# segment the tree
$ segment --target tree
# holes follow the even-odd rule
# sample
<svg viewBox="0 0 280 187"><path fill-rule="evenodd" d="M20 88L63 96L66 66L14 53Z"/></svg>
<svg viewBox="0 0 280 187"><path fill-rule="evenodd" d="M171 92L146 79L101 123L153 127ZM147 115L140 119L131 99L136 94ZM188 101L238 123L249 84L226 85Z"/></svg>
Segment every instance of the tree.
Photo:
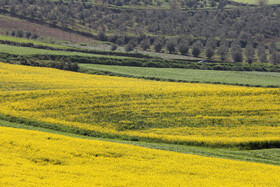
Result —
<svg viewBox="0 0 280 187"><path fill-rule="evenodd" d="M227 47L223 45L219 47L218 52L218 53L220 56L221 61L225 61L227 59L228 51L228 47Z"/></svg>
<svg viewBox="0 0 280 187"><path fill-rule="evenodd" d="M206 49L205 53L207 58L210 59L211 59L214 54L214 52L217 46L216 40L213 38L209 38L207 41L206 45Z"/></svg>
<svg viewBox="0 0 280 187"><path fill-rule="evenodd" d="M130 44L135 48L137 46L138 42L137 40L133 38L134 39L130 39L128 43L129 44Z"/></svg>
<svg viewBox="0 0 280 187"><path fill-rule="evenodd" d="M203 48L203 43L199 40L198 40L192 45L195 46L201 49Z"/></svg>
<svg viewBox="0 0 280 187"><path fill-rule="evenodd" d="M192 54L194 57L198 57L200 55L201 51L201 50L203 47L203 45L201 41L200 40L196 41L193 45L192 50Z"/></svg>
<svg viewBox="0 0 280 187"><path fill-rule="evenodd" d="M26 31L26 38L30 38L32 34L32 33L28 31L27 33Z"/></svg>
<svg viewBox="0 0 280 187"><path fill-rule="evenodd" d="M258 42L263 42L264 38L264 35L262 34L257 34L255 37Z"/></svg>
<svg viewBox="0 0 280 187"><path fill-rule="evenodd" d="M240 46L237 42L234 42L231 48L231 52L232 60L235 62L242 62L243 60L242 50Z"/></svg>
<svg viewBox="0 0 280 187"><path fill-rule="evenodd" d="M195 46L192 48L192 54L194 57L198 57L200 55L201 51L199 47Z"/></svg>
<svg viewBox="0 0 280 187"><path fill-rule="evenodd" d="M154 44L155 42L154 47L154 48L156 52L160 52L162 48L162 46L163 46L161 41L155 41Z"/></svg>
<svg viewBox="0 0 280 187"><path fill-rule="evenodd" d="M111 50L114 51L119 47L115 44L114 43L111 47Z"/></svg>
<svg viewBox="0 0 280 187"><path fill-rule="evenodd" d="M264 44L262 43L258 45L257 52L258 58L261 63L266 63L267 61L267 57Z"/></svg>
<svg viewBox="0 0 280 187"><path fill-rule="evenodd" d="M240 34L239 35L239 39L244 41L248 41L250 37L250 35L246 32L242 30Z"/></svg>
<svg viewBox="0 0 280 187"><path fill-rule="evenodd" d="M212 49L213 48L207 47L205 53L207 58L210 59L212 58L214 54L214 50Z"/></svg>
<svg viewBox="0 0 280 187"><path fill-rule="evenodd" d="M169 52L170 53L174 53L176 49L175 47L176 45L175 41L171 39L172 40L168 40L166 44L166 48Z"/></svg>
<svg viewBox="0 0 280 187"><path fill-rule="evenodd" d="M99 31L98 35L98 39L102 41L107 41L108 37L107 39L107 35L106 35L104 30L100 30L102 31Z"/></svg>
<svg viewBox="0 0 280 187"><path fill-rule="evenodd" d="M36 40L39 36L35 33L34 32L31 36L32 39Z"/></svg>
<svg viewBox="0 0 280 187"><path fill-rule="evenodd" d="M216 2L212 0L210 3L211 8L212 7L215 7L216 6Z"/></svg>
<svg viewBox="0 0 280 187"><path fill-rule="evenodd" d="M128 52L135 50L134 49L134 47L132 43L128 43L125 47L125 51Z"/></svg>
<svg viewBox="0 0 280 187"><path fill-rule="evenodd" d="M208 48L212 48L210 49L215 50L217 46L217 43L215 39L213 38L211 38L207 40L206 47Z"/></svg>
<svg viewBox="0 0 280 187"><path fill-rule="evenodd" d="M116 0L116 4L117 6L121 6L125 3L121 0Z"/></svg>
<svg viewBox="0 0 280 187"><path fill-rule="evenodd" d="M225 61L227 58L229 50L229 42L227 40L223 39L222 41L221 39L220 45L218 51L218 53L220 56L221 61Z"/></svg>
<svg viewBox="0 0 280 187"><path fill-rule="evenodd" d="M275 50L273 51L272 51L269 59L271 64L278 65L276 64L280 64L280 59L279 55L278 55L276 50Z"/></svg>
<svg viewBox="0 0 280 187"><path fill-rule="evenodd" d="M258 0L258 4L261 6L264 6L268 4L268 0Z"/></svg>
<svg viewBox="0 0 280 187"><path fill-rule="evenodd" d="M125 46L125 51L128 52L133 51L136 46L136 41L134 39L130 39L129 41Z"/></svg>
<svg viewBox="0 0 280 187"><path fill-rule="evenodd" d="M114 34L115 35L108 36L108 41L114 43L115 43L118 38L118 35Z"/></svg>
<svg viewBox="0 0 280 187"><path fill-rule="evenodd" d="M249 64L253 63L255 54L254 48L253 48L252 44L247 44L246 48L245 49L245 54L247 61Z"/></svg>
<svg viewBox="0 0 280 187"><path fill-rule="evenodd" d="M258 58L261 63L266 63L267 61L267 56L265 52L264 53L258 54Z"/></svg>
<svg viewBox="0 0 280 187"><path fill-rule="evenodd" d="M140 47L144 50L146 50L150 48L150 40L149 39L145 39L140 42Z"/></svg>
<svg viewBox="0 0 280 187"><path fill-rule="evenodd" d="M116 39L116 44L119 45L123 45L125 43L125 39L124 36L118 36L117 41Z"/></svg>
<svg viewBox="0 0 280 187"><path fill-rule="evenodd" d="M223 9L226 5L227 4L226 0L220 0L218 7L218 9Z"/></svg>
<svg viewBox="0 0 280 187"><path fill-rule="evenodd" d="M17 30L16 35L18 37L23 37L24 35L24 34L23 30L19 29L21 30Z"/></svg>
<svg viewBox="0 0 280 187"><path fill-rule="evenodd" d="M187 55L189 50L189 46L186 41L184 41L180 43L179 46L179 50L182 55Z"/></svg>
<svg viewBox="0 0 280 187"><path fill-rule="evenodd" d="M273 51L277 50L277 47L275 42L271 42L269 45L269 50L271 55Z"/></svg>
<svg viewBox="0 0 280 187"><path fill-rule="evenodd" d="M132 38L125 47L125 50L126 52L133 51L136 46L136 44L134 40Z"/></svg>

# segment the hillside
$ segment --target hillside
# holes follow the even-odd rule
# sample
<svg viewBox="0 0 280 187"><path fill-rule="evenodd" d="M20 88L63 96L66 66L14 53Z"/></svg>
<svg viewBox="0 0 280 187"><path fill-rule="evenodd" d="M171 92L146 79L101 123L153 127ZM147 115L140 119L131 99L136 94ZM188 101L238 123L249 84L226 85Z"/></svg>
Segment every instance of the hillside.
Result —
<svg viewBox="0 0 280 187"><path fill-rule="evenodd" d="M90 48L107 50L132 51L143 53L165 53L202 58L215 61L238 62L246 62L250 64L256 62L279 64L279 60L276 43L280 41L279 34L280 22L280 11L278 5L270 1L260 5L249 6L244 2L239 4L232 1L216 1L212 0L198 1L142 1L125 1L120 4L121 0L108 2L90 1L77 1L73 2L63 1L25 2L8 0L0 4L0 10L1 33L19 37L45 38L54 42L70 43L76 45L75 43L82 43Z"/></svg>
<svg viewBox="0 0 280 187"><path fill-rule="evenodd" d="M0 0L0 186L275 186L279 185L280 156L280 0L60 0Z"/></svg>
<svg viewBox="0 0 280 187"><path fill-rule="evenodd" d="M212 184L219 185L274 185L280 182L277 174L280 172L280 167L261 164L227 160L175 153L107 142L83 140L79 139L39 132L0 127L0 138L3 140L0 144L0 159L2 164L0 166L0 185L26 186L33 185L94 185L110 186L121 185L137 185L141 186L152 185L203 185L208 184L210 187Z"/></svg>

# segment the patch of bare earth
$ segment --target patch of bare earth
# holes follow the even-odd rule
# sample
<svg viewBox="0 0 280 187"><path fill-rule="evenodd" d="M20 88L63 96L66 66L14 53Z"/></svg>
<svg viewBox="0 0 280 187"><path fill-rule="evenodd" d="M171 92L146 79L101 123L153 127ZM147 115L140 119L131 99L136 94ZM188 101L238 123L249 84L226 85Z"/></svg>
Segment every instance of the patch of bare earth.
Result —
<svg viewBox="0 0 280 187"><path fill-rule="evenodd" d="M52 28L46 25L42 25L34 23L29 22L25 20L23 20L16 18L11 18L7 16L0 15L0 29L16 30L20 29L26 31L33 32L31 33L36 33L41 36L43 37L52 38L54 39L66 41L78 43L85 42L85 43L94 41L93 40L93 39L82 36L81 35L65 31L62 30L57 28Z"/></svg>

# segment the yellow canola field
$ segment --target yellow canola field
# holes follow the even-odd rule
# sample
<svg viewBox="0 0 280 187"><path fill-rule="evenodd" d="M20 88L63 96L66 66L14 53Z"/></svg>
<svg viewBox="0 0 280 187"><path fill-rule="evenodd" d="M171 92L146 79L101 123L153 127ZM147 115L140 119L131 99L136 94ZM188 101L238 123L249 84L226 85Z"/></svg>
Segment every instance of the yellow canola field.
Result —
<svg viewBox="0 0 280 187"><path fill-rule="evenodd" d="M252 88L236 86L160 82L136 79L82 74L46 68L30 67L0 63L0 115L24 118L33 121L50 123L79 128L107 134L160 140L165 142L201 145L201 144L217 146L234 146L251 144L253 142L261 144L280 144L280 88Z"/></svg>
<svg viewBox="0 0 280 187"><path fill-rule="evenodd" d="M0 186L42 186L46 185L51 186L152 186L276 186L280 184L280 167L276 166L214 158L157 150L128 145L66 137L65 136L19 129L0 127Z"/></svg>

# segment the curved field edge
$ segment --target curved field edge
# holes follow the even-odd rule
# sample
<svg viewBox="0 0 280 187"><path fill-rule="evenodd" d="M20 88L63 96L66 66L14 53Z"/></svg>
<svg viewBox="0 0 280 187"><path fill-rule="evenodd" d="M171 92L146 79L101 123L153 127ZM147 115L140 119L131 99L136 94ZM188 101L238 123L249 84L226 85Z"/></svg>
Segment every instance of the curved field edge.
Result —
<svg viewBox="0 0 280 187"><path fill-rule="evenodd" d="M269 148L280 148L280 139L271 140L270 138L264 139L255 139L247 141L242 140L240 141L234 141L228 142L227 139L229 138L220 138L219 142L215 138L210 139L210 142L207 138L206 140L202 138L201 140L194 138L184 138L183 140L176 137L168 136L169 137L164 137L152 135L150 136L145 134L137 135L132 135L125 133L117 133L111 132L106 133L101 131L97 131L71 126L73 127L54 123L49 123L40 121L36 121L24 118L17 117L6 115L0 115L0 120L26 125L28 126L44 128L67 133L72 133L77 135L81 135L90 137L103 138L115 139L133 141L142 141L150 143L164 143L172 145L173 144L177 145L198 146L217 148L232 148L244 150L266 149Z"/></svg>
<svg viewBox="0 0 280 187"><path fill-rule="evenodd" d="M134 146L100 141L88 140L84 140L46 133L9 128L4 127L0 127L1 146L0 157L1 163L0 167L1 185L13 185L17 186L21 185L90 185L122 186L135 185L144 186L173 185L194 185L199 186L228 185L267 185L271 186L279 184L280 180L278 174L280 171L280 167L269 165L236 161L169 152L138 147Z"/></svg>
<svg viewBox="0 0 280 187"><path fill-rule="evenodd" d="M207 70L184 69L180 68L163 68L141 67L120 66L112 65L86 64L79 64L80 69L79 71L91 74L96 74L126 77L140 78L154 80L163 81L178 82L201 83L219 84L232 85L249 86L256 87L280 87L280 73L272 72L248 72L244 71L240 72L236 71L229 71Z"/></svg>
<svg viewBox="0 0 280 187"><path fill-rule="evenodd" d="M216 148L196 146L190 146L174 144L157 143L144 141L128 140L101 138L93 137L66 132L39 127L32 126L26 125L22 123L11 122L0 120L0 126L7 127L17 128L22 129L39 131L44 132L61 135L77 138L93 140L98 140L126 144L144 147L149 148L177 152L210 157L244 161L251 162L256 162L260 163L276 165L280 165L280 149L272 149L246 150L239 150L235 148L234 149Z"/></svg>

